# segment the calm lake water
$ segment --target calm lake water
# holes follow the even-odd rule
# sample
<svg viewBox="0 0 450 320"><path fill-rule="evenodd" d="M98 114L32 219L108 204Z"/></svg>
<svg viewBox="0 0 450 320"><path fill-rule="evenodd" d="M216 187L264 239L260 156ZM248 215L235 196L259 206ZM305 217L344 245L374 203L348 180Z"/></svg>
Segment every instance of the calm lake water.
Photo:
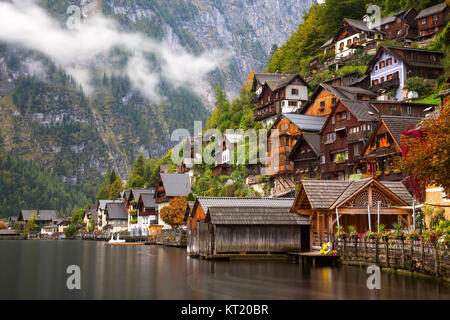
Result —
<svg viewBox="0 0 450 320"><path fill-rule="evenodd" d="M326 267L308 268L286 262L248 261L205 261L187 257L185 249L156 246L106 246L103 242L81 241L42 241L0 241L0 299L450 299L450 286L427 279L419 279L408 276L382 272L382 290L369 290L366 286L367 275L366 269L354 267ZM81 269L81 290L68 290L66 286L67 275L66 268L70 265L78 265Z"/></svg>

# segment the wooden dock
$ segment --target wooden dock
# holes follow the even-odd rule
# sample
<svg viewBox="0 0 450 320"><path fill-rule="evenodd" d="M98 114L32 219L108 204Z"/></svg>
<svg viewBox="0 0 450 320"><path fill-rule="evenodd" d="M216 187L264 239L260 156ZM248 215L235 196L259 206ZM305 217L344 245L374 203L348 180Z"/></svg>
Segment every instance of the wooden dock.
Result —
<svg viewBox="0 0 450 320"><path fill-rule="evenodd" d="M340 256L336 255L324 255L317 251L318 252L288 252L289 259L290 263L300 263L308 265L317 266L332 266L337 265Z"/></svg>

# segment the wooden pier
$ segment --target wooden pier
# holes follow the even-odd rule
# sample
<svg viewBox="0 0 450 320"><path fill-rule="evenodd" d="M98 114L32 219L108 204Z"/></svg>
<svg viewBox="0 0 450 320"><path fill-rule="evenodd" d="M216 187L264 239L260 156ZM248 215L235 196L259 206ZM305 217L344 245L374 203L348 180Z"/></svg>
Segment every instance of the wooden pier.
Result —
<svg viewBox="0 0 450 320"><path fill-rule="evenodd" d="M305 264L315 266L334 266L338 264L338 260L340 256L336 255L324 255L319 252L288 252L289 259L290 263L300 263L303 265Z"/></svg>

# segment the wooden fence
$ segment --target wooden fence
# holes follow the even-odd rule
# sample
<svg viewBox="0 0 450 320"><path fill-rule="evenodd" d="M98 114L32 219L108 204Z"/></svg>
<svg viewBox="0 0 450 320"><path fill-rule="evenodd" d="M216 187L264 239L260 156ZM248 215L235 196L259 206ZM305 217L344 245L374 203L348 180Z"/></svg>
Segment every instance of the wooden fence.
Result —
<svg viewBox="0 0 450 320"><path fill-rule="evenodd" d="M448 248L420 241L396 239L387 239L377 238L373 239L359 238L339 238L334 241L334 248L345 262L349 262L371 264L375 264L383 267L395 269L400 269L432 275L441 278L450 279L450 260Z"/></svg>

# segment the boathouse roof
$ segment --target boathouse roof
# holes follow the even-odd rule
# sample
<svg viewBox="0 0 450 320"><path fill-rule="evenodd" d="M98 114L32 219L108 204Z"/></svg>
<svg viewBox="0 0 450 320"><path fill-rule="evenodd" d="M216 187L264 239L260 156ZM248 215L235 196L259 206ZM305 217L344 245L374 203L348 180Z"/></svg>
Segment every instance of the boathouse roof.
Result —
<svg viewBox="0 0 450 320"><path fill-rule="evenodd" d="M304 216L289 212L290 208L284 207L232 207L229 206L225 207L209 207L206 219L210 221L212 224L221 225L310 225L310 220L308 216Z"/></svg>

